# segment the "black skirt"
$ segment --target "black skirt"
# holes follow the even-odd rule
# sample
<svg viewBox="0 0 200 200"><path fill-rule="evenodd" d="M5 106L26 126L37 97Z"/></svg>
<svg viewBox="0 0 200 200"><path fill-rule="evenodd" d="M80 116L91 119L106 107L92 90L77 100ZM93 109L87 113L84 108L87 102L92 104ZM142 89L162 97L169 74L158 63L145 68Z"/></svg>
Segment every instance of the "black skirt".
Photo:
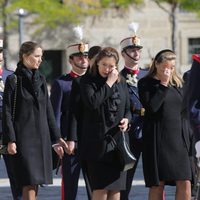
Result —
<svg viewBox="0 0 200 200"><path fill-rule="evenodd" d="M117 166L114 160L112 158L109 163L107 159L105 161L103 158L99 161L87 161L87 166L89 179L91 183L92 190L102 189L113 190L118 190L116 191L125 190L126 188L126 180L127 172L121 172ZM110 154L109 157L112 157Z"/></svg>

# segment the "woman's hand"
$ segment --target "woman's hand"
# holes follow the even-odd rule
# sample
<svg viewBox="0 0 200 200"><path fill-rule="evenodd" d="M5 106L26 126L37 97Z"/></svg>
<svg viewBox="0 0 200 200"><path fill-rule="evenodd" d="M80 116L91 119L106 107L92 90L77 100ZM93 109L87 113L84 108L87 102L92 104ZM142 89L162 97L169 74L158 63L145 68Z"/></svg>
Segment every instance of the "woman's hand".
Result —
<svg viewBox="0 0 200 200"><path fill-rule="evenodd" d="M68 153L68 146L64 139L60 138L59 139L57 142L60 146L62 146L65 152Z"/></svg>
<svg viewBox="0 0 200 200"><path fill-rule="evenodd" d="M160 73L156 74L156 76L160 81L161 84L165 86L168 86L169 82L173 72L173 68L167 68L163 69Z"/></svg>
<svg viewBox="0 0 200 200"><path fill-rule="evenodd" d="M15 142L9 142L8 145L7 150L10 155L13 155L17 153L17 149L16 144Z"/></svg>
<svg viewBox="0 0 200 200"><path fill-rule="evenodd" d="M113 70L112 68L112 70L109 74L107 78L106 84L107 83L111 88L113 84L117 81L119 74L119 73L115 67Z"/></svg>
<svg viewBox="0 0 200 200"><path fill-rule="evenodd" d="M62 159L63 155L64 155L64 151L62 146L61 145L57 143L58 144L54 144L53 147L55 152L56 152L60 159Z"/></svg>
<svg viewBox="0 0 200 200"><path fill-rule="evenodd" d="M171 69L167 68L165 68L162 75L161 74L160 81L161 79L161 84L166 85L164 86L168 86L170 80L171 74L172 73Z"/></svg>
<svg viewBox="0 0 200 200"><path fill-rule="evenodd" d="M73 141L67 141L68 149L68 153L69 155L74 154L75 144L75 142Z"/></svg>
<svg viewBox="0 0 200 200"><path fill-rule="evenodd" d="M123 132L127 130L128 126L128 119L127 118L123 118L120 122L119 127L121 130L122 132L123 130Z"/></svg>

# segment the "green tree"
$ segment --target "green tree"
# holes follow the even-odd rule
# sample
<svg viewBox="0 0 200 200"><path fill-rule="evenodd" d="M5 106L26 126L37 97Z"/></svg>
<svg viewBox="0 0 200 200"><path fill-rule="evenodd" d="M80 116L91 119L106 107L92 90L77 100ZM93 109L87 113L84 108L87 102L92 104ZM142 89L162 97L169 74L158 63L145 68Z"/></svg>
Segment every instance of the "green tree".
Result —
<svg viewBox="0 0 200 200"><path fill-rule="evenodd" d="M77 23L86 16L91 15L98 14L100 9L99 8L99 3L96 3L96 1L80 0L76 1L68 0L65 2L61 0L36 0L32 1L26 0L0 0L0 17L1 25L3 28L3 36L5 52L4 54L5 66L6 67L8 43L9 31L17 27L18 18L16 14L18 9L22 8L26 10L28 14L33 16L32 25L36 24L38 28L37 31L41 31L45 28L53 29L62 24L73 23Z"/></svg>
<svg viewBox="0 0 200 200"><path fill-rule="evenodd" d="M54 29L60 25L78 24L88 16L95 15L100 15L104 9L111 8L127 8L131 4L138 4L144 1L142 0L35 0L31 1L27 0L0 0L0 19L2 22L3 32L4 46L6 50L8 46L7 38L9 35L9 31L17 27L17 13L16 13L19 8L22 8L26 10L28 15L32 15L32 24L38 27L37 31L40 31L46 28ZM6 55L5 60L6 62Z"/></svg>
<svg viewBox="0 0 200 200"><path fill-rule="evenodd" d="M177 15L180 10L183 10L192 12L197 13L200 17L200 0L149 0L155 2L159 7L169 14L169 18L171 25L171 45L173 50L176 51L176 41L177 23ZM109 7L111 6L116 8L127 7L132 4L139 4L143 2L142 0L101 0L101 6L105 7Z"/></svg>
<svg viewBox="0 0 200 200"><path fill-rule="evenodd" d="M83 17L95 14L99 13L98 12L99 4L94 1L91 2L87 0L73 0L75 1L70 0L66 1L66 4L64 1L56 0L36 0L32 1L24 0L9 0L9 4L6 9L8 15L9 14L13 14L18 8L22 8L26 10L27 11L29 15L33 13L33 24L41 25L41 28L47 27L50 28L55 28L59 25L66 23L78 23ZM11 18L15 20L15 17Z"/></svg>
<svg viewBox="0 0 200 200"><path fill-rule="evenodd" d="M46 27L51 28L55 28L59 25L69 23L78 23L85 19L85 17L93 15L99 15L105 9L113 7L115 8L126 7L131 4L138 4L144 1L142 0L36 0L32 1L24 0L0 0L0 2L8 2L6 5L6 13L13 17L10 19L16 19L16 16L12 14L19 8L22 8L28 11L29 15L34 13L33 23L40 24L42 28Z"/></svg>
<svg viewBox="0 0 200 200"><path fill-rule="evenodd" d="M169 18L171 25L171 42L172 48L175 52L176 50L176 42L177 24L178 24L177 17L178 12L181 10L189 11L194 12L200 15L200 1L198 0L151 0L153 1L162 9L169 14ZM168 8L164 3L166 3L170 6Z"/></svg>

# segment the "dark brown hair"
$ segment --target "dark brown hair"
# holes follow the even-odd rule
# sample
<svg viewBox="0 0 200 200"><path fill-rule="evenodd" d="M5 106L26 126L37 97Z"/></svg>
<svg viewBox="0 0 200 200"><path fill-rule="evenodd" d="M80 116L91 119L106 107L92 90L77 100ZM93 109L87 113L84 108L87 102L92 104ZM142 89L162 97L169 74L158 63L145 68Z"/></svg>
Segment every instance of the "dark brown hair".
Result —
<svg viewBox="0 0 200 200"><path fill-rule="evenodd" d="M23 56L24 54L28 55L32 54L35 50L35 49L40 48L42 49L42 46L35 42L29 41L25 42L21 45L19 52L19 60L21 61L23 60Z"/></svg>
<svg viewBox="0 0 200 200"><path fill-rule="evenodd" d="M100 51L95 60L95 61L90 70L90 72L93 76L97 75L98 71L98 65L97 63L102 59L105 57L113 57L115 59L116 63L117 71L118 69L119 55L116 49L115 49L111 47L107 47L105 48L104 48Z"/></svg>
<svg viewBox="0 0 200 200"><path fill-rule="evenodd" d="M88 59L90 59L90 60L96 56L102 49L101 46L93 46L89 49L88 54Z"/></svg>

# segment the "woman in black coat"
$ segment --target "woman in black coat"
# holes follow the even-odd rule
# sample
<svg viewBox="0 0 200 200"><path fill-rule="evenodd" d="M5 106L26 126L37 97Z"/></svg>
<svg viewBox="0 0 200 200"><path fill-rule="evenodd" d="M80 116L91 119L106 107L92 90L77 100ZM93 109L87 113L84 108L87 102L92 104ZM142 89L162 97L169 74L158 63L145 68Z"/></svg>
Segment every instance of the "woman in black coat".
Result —
<svg viewBox="0 0 200 200"><path fill-rule="evenodd" d="M97 56L95 62L86 76L82 77L80 86L81 88L81 97L83 101L83 114L80 152L82 160L85 160L87 165L89 178L93 192L92 197L93 200L100 199L109 199L118 200L120 197L120 190L125 189L126 172L120 172L120 170L113 155L108 156L105 139L106 134L116 135L121 129L125 131L127 129L129 120L131 119L129 98L126 83L122 77L118 74L117 66L119 59L118 52L114 49L109 47L103 49Z"/></svg>
<svg viewBox="0 0 200 200"><path fill-rule="evenodd" d="M38 70L42 60L42 56L43 52L41 46L33 42L26 42L21 45L19 56L20 60L14 73L7 78L5 86L3 104L3 138L5 143L8 144L8 152L10 155L10 162L12 163L14 178L16 180L16 184L23 188L23 200L36 199L38 184L52 184L52 143L60 143L60 145L55 145L54 148L61 158L63 154L62 144L66 148L67 146L61 138L60 132L56 125L54 115L49 98L45 79Z"/></svg>
<svg viewBox="0 0 200 200"><path fill-rule="evenodd" d="M159 52L155 57L148 75L140 80L138 85L140 98L145 110L145 115L143 131L143 166L145 182L147 187L150 187L149 196L149 200L163 200L163 195L164 185L169 184L171 185L176 184L176 200L189 200L191 197L191 185L192 173L189 156L190 152L190 129L189 129L187 116L183 108L182 79L176 74L175 63L176 57L173 51L167 49Z"/></svg>

